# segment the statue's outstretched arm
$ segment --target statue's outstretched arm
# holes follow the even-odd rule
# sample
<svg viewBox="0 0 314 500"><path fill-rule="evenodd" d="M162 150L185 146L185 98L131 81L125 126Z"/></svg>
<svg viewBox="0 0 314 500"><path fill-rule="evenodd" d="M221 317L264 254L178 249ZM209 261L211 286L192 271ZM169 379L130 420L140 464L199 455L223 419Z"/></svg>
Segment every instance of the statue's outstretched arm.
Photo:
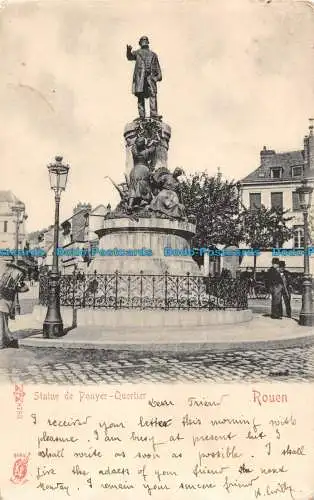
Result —
<svg viewBox="0 0 314 500"><path fill-rule="evenodd" d="M132 50L132 46L128 45L127 44L126 56L128 60L136 60L136 56Z"/></svg>

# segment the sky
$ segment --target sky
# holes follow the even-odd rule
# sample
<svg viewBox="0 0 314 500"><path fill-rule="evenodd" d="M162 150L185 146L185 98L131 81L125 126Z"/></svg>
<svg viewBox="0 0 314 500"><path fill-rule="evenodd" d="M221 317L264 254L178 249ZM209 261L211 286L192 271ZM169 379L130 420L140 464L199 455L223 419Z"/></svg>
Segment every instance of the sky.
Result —
<svg viewBox="0 0 314 500"><path fill-rule="evenodd" d="M127 61L125 53L126 43L137 49L139 37L144 34L149 36L151 47L158 55L164 79L158 85L158 106L163 118L172 128L168 165L171 170L181 165L187 174L204 170L213 175L219 166L225 178L240 179L259 166L259 152L264 145L277 151L301 149L308 129L308 118L314 117L314 7L307 1L263 0L95 0L54 0L14 2L3 0L0 4L0 90L1 128L0 141L1 163L1 189L10 189L25 203L28 215L27 230L32 231L46 227L53 222L53 194L49 186L47 164L60 153L70 165L69 181L61 202L61 220L71 216L73 208L78 202L89 202L94 206L118 202L117 194L106 175L118 182L122 181L125 168L124 125L137 117L136 99L131 93L133 63Z"/></svg>

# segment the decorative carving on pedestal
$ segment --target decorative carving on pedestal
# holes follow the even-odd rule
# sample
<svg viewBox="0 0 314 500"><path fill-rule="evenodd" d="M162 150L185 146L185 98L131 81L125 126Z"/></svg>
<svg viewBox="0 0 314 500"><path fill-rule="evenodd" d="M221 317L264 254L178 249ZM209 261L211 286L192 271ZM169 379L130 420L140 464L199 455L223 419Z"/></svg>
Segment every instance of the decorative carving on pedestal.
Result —
<svg viewBox="0 0 314 500"><path fill-rule="evenodd" d="M137 119L125 126L124 135L126 147L126 170L128 175L134 166L132 151L132 148L138 138L144 138L146 147L150 147L153 143L155 146L155 152L150 166L154 169L161 167L167 168L169 143L171 136L171 127L163 121L149 118Z"/></svg>
<svg viewBox="0 0 314 500"><path fill-rule="evenodd" d="M171 134L171 127L160 120L148 118L134 120L126 126L124 134L127 152L127 172L125 176L125 182L117 185L112 181L119 192L121 200L115 210L108 214L107 218L126 216L136 219L140 217L155 217L186 220L185 210L181 198L178 178L184 173L182 169L176 168L172 174L168 168L168 151Z"/></svg>

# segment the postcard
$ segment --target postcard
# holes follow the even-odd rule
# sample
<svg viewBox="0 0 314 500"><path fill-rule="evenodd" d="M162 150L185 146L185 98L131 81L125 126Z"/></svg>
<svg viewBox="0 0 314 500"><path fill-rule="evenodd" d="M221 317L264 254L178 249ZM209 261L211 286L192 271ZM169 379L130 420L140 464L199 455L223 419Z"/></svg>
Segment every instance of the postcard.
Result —
<svg viewBox="0 0 314 500"><path fill-rule="evenodd" d="M1 443L0 500L85 499L155 499L314 500L314 422L314 310L313 305L314 237L314 9L312 1L266 0L1 0L0 5L0 81L2 180L0 194L0 392L3 409L0 413Z"/></svg>

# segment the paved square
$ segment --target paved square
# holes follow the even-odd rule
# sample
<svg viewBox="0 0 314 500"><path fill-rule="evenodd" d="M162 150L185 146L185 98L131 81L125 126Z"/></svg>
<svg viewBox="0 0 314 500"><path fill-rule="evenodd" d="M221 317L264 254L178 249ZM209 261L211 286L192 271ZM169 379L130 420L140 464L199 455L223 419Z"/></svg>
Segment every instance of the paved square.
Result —
<svg viewBox="0 0 314 500"><path fill-rule="evenodd" d="M283 381L308 382L314 381L314 344L304 344L269 349L220 351L176 352L153 353L137 351L117 351L95 350L42 348L26 349L5 349L0 352L0 382L16 382L34 384L99 384L136 383L221 382Z"/></svg>

